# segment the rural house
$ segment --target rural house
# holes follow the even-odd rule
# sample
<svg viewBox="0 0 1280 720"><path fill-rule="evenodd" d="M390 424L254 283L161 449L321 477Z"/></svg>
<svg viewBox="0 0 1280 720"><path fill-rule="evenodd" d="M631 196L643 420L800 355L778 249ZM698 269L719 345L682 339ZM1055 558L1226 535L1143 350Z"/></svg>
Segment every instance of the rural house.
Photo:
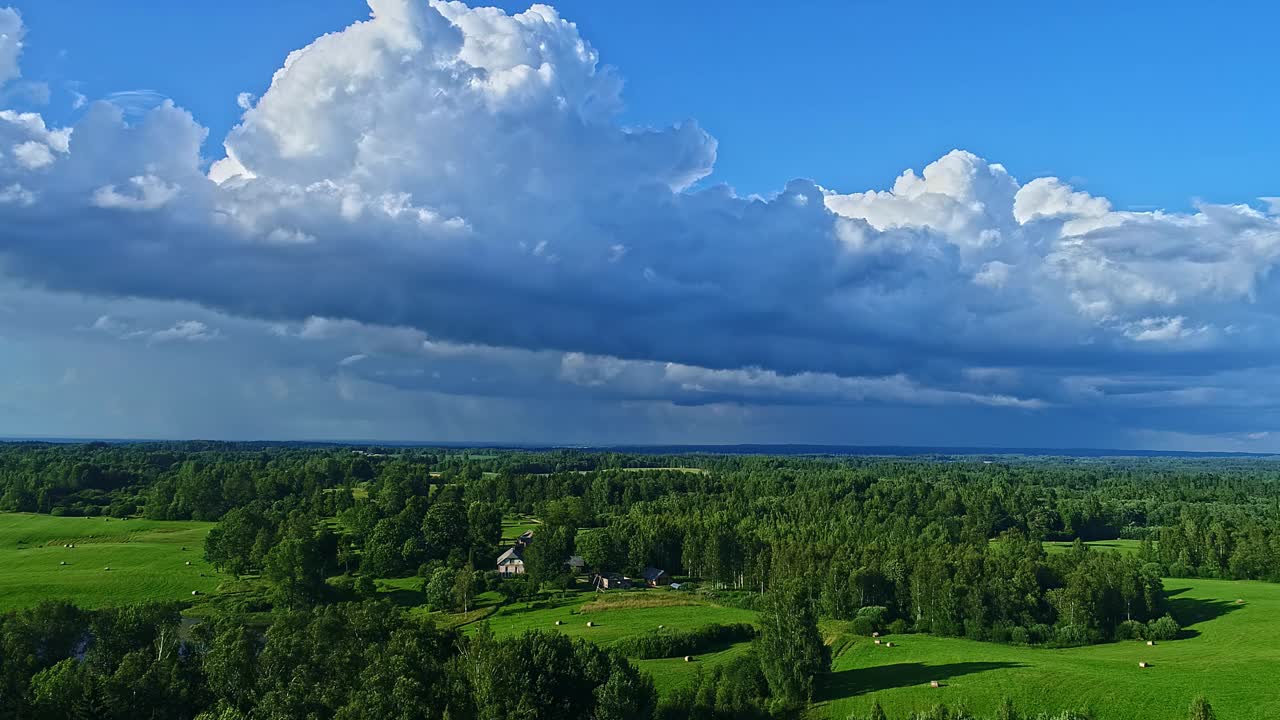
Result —
<svg viewBox="0 0 1280 720"><path fill-rule="evenodd" d="M499 574L505 577L524 574L524 562L521 553L521 547L517 546L509 549L497 558L497 570Z"/></svg>
<svg viewBox="0 0 1280 720"><path fill-rule="evenodd" d="M583 571L585 564L582 556L572 555L566 560L565 564L571 572L576 574Z"/></svg>
<svg viewBox="0 0 1280 720"><path fill-rule="evenodd" d="M593 582L593 587L598 591L617 589L627 589L631 587L630 580L616 573L604 573L595 575Z"/></svg>
<svg viewBox="0 0 1280 720"><path fill-rule="evenodd" d="M645 583L651 587L655 587L669 585L671 582L669 575L663 570L651 567L647 567L642 571L641 576Z"/></svg>

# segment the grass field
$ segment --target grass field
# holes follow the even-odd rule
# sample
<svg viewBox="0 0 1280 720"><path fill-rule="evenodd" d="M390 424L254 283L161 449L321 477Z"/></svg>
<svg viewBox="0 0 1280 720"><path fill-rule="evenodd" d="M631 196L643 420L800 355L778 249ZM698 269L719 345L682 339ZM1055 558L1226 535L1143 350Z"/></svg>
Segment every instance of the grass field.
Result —
<svg viewBox="0 0 1280 720"><path fill-rule="evenodd" d="M689 630L715 623L724 624L755 621L755 612L709 604L694 597L659 589L608 594L602 601L592 592L572 593L569 598L545 601L532 605L521 603L505 606L486 619L496 636L501 637L536 629L559 632L572 637L582 637L605 647L626 636L656 632L660 625L670 630ZM696 667L714 664L746 650L750 643L741 643L724 650L698 657L694 663L685 663L682 658L639 660L635 664L652 675L660 693L665 693L690 679ZM472 632L478 625L468 625L467 629ZM583 605L592 604L585 613Z"/></svg>
<svg viewBox="0 0 1280 720"><path fill-rule="evenodd" d="M1124 553L1137 553L1141 545L1141 540L1116 539L1116 540L1091 541L1084 544L1090 548L1096 550L1116 551ZM1043 542L1046 553L1058 553L1065 552L1072 548L1074 542L1066 541Z"/></svg>
<svg viewBox="0 0 1280 720"><path fill-rule="evenodd" d="M1176 614L1188 627L1186 638L1149 647L1136 641L1060 650L1034 649L920 635L895 636L895 648L876 647L870 640L859 638L835 659L832 673L826 680L818 715L843 720L852 711L864 712L875 697L893 717L940 702L965 706L978 713L989 713L1007 696L1022 710L1091 709L1099 720L1164 720L1184 717L1192 696L1203 692L1222 719L1259 720L1280 717L1280 696L1270 686L1269 674L1280 666L1280 585L1250 582L1169 579L1165 582ZM932 679L944 684L939 690L928 687ZM1152 664L1147 670L1138 668L1140 660Z"/></svg>
<svg viewBox="0 0 1280 720"><path fill-rule="evenodd" d="M203 558L203 539L214 523L73 517L21 514L0 514L0 611L33 605L44 599L69 599L85 609L158 599L191 599L193 589L206 595L218 588L221 578Z"/></svg>
<svg viewBox="0 0 1280 720"><path fill-rule="evenodd" d="M532 516L521 516L517 517L507 517L502 520L502 541L505 543L511 543L523 533L528 530L536 530L539 524Z"/></svg>

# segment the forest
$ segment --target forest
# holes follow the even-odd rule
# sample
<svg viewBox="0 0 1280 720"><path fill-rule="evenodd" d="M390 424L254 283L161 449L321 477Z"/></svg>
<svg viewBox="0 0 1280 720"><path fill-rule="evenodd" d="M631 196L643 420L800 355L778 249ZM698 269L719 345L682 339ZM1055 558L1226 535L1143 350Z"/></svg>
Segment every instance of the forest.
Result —
<svg viewBox="0 0 1280 720"><path fill-rule="evenodd" d="M1064 648L1137 640L1164 642L1184 633L1165 586L1169 577L1280 581L1280 467L1263 460L798 457L203 443L53 445L25 443L0 446L0 511L67 517L215 521L201 549L210 564L251 588L219 598L194 620L174 601L85 610L56 599L0 616L0 718L464 718L797 717L806 711L831 667L832 641L819 629L835 623L856 637L927 635L1027 647ZM656 567L718 604L755 612L755 626L724 625L676 635L634 636L607 648L548 629L498 637L485 619L452 625L446 617L469 617L481 595L497 595L507 604L564 596L595 575L637 576ZM696 654L734 641L750 650L697 673L689 684L661 695L633 660ZM493 561L504 550L504 519L537 518L520 575L501 577ZM391 604L379 588L390 582L421 591L424 612ZM1134 553L1098 552L1089 541L1132 540ZM969 718L965 710L932 709L937 718ZM1072 544L1050 553L1052 541Z"/></svg>

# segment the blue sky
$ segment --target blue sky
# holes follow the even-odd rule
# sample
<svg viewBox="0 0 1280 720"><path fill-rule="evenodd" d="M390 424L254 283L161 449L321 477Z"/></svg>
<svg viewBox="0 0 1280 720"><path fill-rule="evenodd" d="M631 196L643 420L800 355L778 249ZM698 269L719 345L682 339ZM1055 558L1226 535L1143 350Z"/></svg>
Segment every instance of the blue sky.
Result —
<svg viewBox="0 0 1280 720"><path fill-rule="evenodd" d="M1228 202L1276 192L1261 158L1280 155L1280 98L1267 90L1278 58L1272 30L1280 23L1280 7L1270 3L1235 3L1230 12L1208 12L1197 3L1087 3L1052 6L1012 2L902 4L882 2L811 2L785 12L767 3L659 2L632 5L575 0L556 5L626 78L626 121L655 125L696 117L723 145L713 177L747 192L773 192L782 178L811 177L848 191L872 186L905 167L922 165L957 146L999 160L1019 175L1065 175L1123 207L1186 209L1194 199ZM252 2L233 0L196 9L187 3L103 3L93 0L15 2L32 28L25 62L32 77L76 83L92 98L138 88L154 90L188 108L219 140L240 117L234 98L242 91L261 92L287 53L368 14L362 0ZM498 3L510 12L522 11L527 3Z"/></svg>
<svg viewBox="0 0 1280 720"><path fill-rule="evenodd" d="M595 442L816 442L1280 449L1280 391L1270 400L1280 219L1262 198L1280 195L1267 161L1280 152L1280 100L1268 89L1279 52L1270 37L1280 9L1261 3L1216 13L1191 4L807 3L797 9L752 3L560 3L545 12L501 2L503 14L409 0L373 0L374 22L363 0L128 4L74 0L11 1L9 40L0 43L0 192L0 340L9 346L3 434L357 438ZM301 60L271 81L292 50Z"/></svg>

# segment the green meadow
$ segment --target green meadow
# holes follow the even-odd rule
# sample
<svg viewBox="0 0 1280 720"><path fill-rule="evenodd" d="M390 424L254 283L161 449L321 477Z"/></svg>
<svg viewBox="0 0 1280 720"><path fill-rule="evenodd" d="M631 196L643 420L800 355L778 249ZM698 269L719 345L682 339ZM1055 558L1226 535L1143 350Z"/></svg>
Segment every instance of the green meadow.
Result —
<svg viewBox="0 0 1280 720"><path fill-rule="evenodd" d="M1237 581L1167 579L1166 583L1175 615L1187 626L1184 638L1151 647L1136 641L1067 649L1037 649L922 635L895 636L893 649L880 646L865 638L854 639L834 660L832 674L825 679L818 709L820 716L844 720L852 711L865 712L877 698L892 718L942 702L954 706L963 705L978 713L992 713L1005 696L1023 710L1089 709L1100 720L1164 720L1184 717L1192 696L1203 692L1222 719L1261 720L1280 717L1280 694L1275 693L1268 678L1280 665L1280 585ZM929 686L934 680L943 684L938 689Z"/></svg>
<svg viewBox="0 0 1280 720"><path fill-rule="evenodd" d="M67 599L87 609L157 599L172 600L191 599L193 590L205 595L216 590L222 578L203 558L203 540L214 523L92 517L59 517L24 514L0 514L0 611L33 605L45 599Z"/></svg>
<svg viewBox="0 0 1280 720"><path fill-rule="evenodd" d="M606 647L627 636L658 632L660 626L667 630L691 630L708 625L754 622L756 615L753 611L716 605L689 594L660 589L605 593L575 592L565 597L503 606L486 618L495 635L501 638L531 630L545 630L586 639ZM691 678L695 668L713 665L747 649L751 643L740 643L696 658L690 664L679 658L635 660L637 666L652 675L660 693L668 692ZM478 628L477 623L465 627L469 633Z"/></svg>
<svg viewBox="0 0 1280 720"><path fill-rule="evenodd" d="M1116 539L1112 540L1092 541L1084 543L1089 549L1122 552L1120 553L1137 553L1141 545L1141 540ZM1073 546L1073 542L1067 541L1052 541L1042 543L1047 553L1059 553L1069 551Z"/></svg>
<svg viewBox="0 0 1280 720"><path fill-rule="evenodd" d="M501 525L502 531L501 539L504 544L510 544L522 534L526 531L535 530L539 524L538 521L530 516L521 516L517 517L508 517L504 518Z"/></svg>

